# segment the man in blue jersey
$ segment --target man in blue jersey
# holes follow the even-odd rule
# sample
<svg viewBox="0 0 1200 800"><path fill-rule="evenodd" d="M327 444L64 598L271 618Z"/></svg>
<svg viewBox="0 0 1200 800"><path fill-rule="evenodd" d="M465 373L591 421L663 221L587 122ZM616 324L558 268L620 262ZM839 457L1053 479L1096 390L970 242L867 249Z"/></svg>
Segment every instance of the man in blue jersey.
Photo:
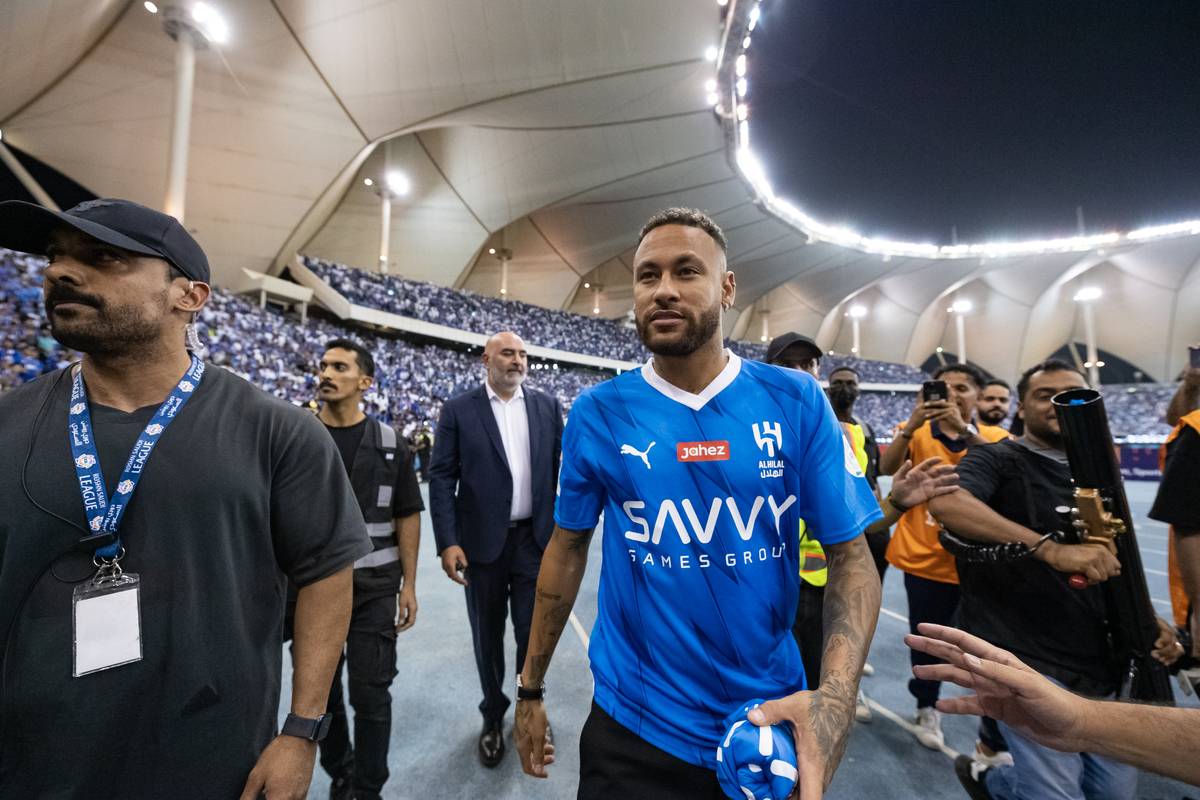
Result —
<svg viewBox="0 0 1200 800"><path fill-rule="evenodd" d="M555 749L547 738L543 679L585 573L589 540L602 511L606 520L598 615L589 652L595 682L594 705L581 735L580 798L723 798L714 771L723 718L754 697L770 700L750 715L753 724L790 723L797 745L802 798L819 798L839 763L854 714L856 691L880 604L880 580L862 531L881 516L878 505L817 381L805 373L742 360L722 346L722 314L734 303L735 278L726 268L724 235L712 220L696 210L669 209L653 217L642 230L634 262L634 303L639 334L654 356L645 366L586 391L575 403L565 430L555 529L540 569L528 654L518 684L515 739L525 772L544 778ZM805 676L791 628L799 591L798 528L800 518L810 521L828 555L829 575L825 601L826 641L821 676Z"/></svg>

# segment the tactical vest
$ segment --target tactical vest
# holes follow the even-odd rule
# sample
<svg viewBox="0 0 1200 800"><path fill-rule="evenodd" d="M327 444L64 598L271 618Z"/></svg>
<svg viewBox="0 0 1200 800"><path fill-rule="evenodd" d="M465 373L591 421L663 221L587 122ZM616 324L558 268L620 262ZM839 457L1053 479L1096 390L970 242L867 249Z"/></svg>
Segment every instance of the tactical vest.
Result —
<svg viewBox="0 0 1200 800"><path fill-rule="evenodd" d="M827 559L821 544L810 536L805 522L801 519L799 548L800 558L800 577L812 586L820 588L825 586L828 578ZM868 435L869 428L855 419L855 423L840 423L847 440L851 445L860 468L867 474L870 461L866 444L870 437Z"/></svg>
<svg viewBox="0 0 1200 800"><path fill-rule="evenodd" d="M356 594L363 595L392 593L398 591L403 576L393 518L393 494L399 472L408 455L407 448L399 449L396 430L381 421L372 420L373 424L368 424L358 448L350 474L350 479L367 527L374 549L354 563L354 584Z"/></svg>

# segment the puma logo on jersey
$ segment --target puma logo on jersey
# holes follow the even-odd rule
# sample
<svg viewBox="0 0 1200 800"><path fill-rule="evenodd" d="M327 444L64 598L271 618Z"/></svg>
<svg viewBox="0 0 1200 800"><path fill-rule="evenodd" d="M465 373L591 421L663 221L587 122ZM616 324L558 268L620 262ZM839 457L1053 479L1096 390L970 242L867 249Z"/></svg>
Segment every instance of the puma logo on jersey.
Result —
<svg viewBox="0 0 1200 800"><path fill-rule="evenodd" d="M644 451L640 451L628 444L622 444L620 450L620 454L625 455L634 455L640 458L648 470L652 468L648 459L648 454L657 442L652 441Z"/></svg>

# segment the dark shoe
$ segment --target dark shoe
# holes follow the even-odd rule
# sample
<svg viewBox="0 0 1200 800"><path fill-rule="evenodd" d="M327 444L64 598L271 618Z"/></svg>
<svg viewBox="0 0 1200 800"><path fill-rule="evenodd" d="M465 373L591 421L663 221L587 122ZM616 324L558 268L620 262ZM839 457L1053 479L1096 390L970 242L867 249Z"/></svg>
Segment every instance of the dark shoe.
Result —
<svg viewBox="0 0 1200 800"><path fill-rule="evenodd" d="M503 758L506 750L500 723L486 723L479 739L478 748L480 760L485 767L492 768L496 767Z"/></svg>
<svg viewBox="0 0 1200 800"><path fill-rule="evenodd" d="M955 773L961 784L972 800L995 800L986 787L986 774L991 768L978 762L966 755L960 755L955 758L954 765Z"/></svg>
<svg viewBox="0 0 1200 800"><path fill-rule="evenodd" d="M353 775L348 773L335 778L331 779L330 791L329 796L330 800L353 800Z"/></svg>

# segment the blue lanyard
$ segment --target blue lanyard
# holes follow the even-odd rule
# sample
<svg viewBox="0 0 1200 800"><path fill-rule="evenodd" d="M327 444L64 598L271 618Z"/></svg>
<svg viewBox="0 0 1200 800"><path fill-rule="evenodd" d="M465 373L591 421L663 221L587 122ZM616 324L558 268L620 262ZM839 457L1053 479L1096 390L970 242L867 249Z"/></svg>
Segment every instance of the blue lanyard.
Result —
<svg viewBox="0 0 1200 800"><path fill-rule="evenodd" d="M177 416L200 383L205 369L204 361L193 355L191 365L140 435L123 470L112 501L106 496L106 486L99 459L81 367L75 370L68 418L72 455L83 502L88 528L96 535L103 533L117 534L119 524L136 488L151 453L164 431ZM118 558L122 549L119 535L113 543L98 549L94 555L104 558Z"/></svg>

